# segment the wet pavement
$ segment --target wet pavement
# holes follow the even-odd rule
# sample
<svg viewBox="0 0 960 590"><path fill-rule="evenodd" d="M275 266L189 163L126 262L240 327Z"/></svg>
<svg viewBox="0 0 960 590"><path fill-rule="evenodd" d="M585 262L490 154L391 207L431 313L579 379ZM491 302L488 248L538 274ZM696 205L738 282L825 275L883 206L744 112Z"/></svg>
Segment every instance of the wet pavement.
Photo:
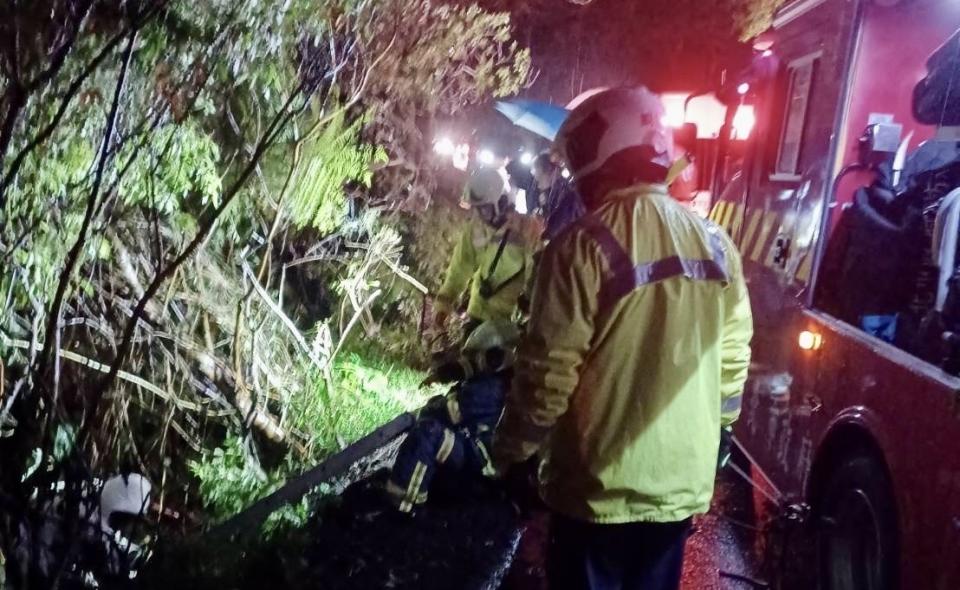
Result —
<svg viewBox="0 0 960 590"><path fill-rule="evenodd" d="M764 538L757 525L758 518L755 514L756 503L750 486L731 471L724 471L719 478L711 513L695 518L692 533L687 545L682 590L746 590L771 587L763 569ZM546 515L542 514L526 522L526 529L511 570L500 590L547 590L543 573L548 524Z"/></svg>
<svg viewBox="0 0 960 590"><path fill-rule="evenodd" d="M684 570L682 590L744 590L769 587L763 572L762 551L762 540L753 512L753 499L749 485L729 470L722 475L718 484L711 512L695 519L693 533L688 542Z"/></svg>
<svg viewBox="0 0 960 590"><path fill-rule="evenodd" d="M412 519L395 519L378 507L374 485L361 483L346 492L334 518L323 518L310 533L312 549L308 551L311 579L324 581L323 587L347 590L378 587L430 589L443 588L522 590L546 590L544 561L549 520L548 513L535 511L518 522L512 509L497 496L489 496L481 489L470 498L459 493L445 500L436 497ZM726 471L720 476L711 513L696 518L688 544L682 586L683 590L745 590L770 587L763 571L763 536L756 525L755 504L750 487L734 473ZM523 533L518 546L516 537L522 528ZM500 562L506 569L497 569Z"/></svg>

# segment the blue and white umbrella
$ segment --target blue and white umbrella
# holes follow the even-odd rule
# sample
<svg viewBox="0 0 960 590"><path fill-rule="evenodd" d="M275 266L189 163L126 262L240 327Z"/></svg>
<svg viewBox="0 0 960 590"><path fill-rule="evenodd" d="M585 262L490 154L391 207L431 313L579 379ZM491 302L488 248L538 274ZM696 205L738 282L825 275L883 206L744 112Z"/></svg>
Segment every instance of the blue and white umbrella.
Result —
<svg viewBox="0 0 960 590"><path fill-rule="evenodd" d="M532 132L551 141L555 139L556 135L569 113L567 109L551 104L537 101L522 99L516 99L505 101L498 101L494 108L506 117L515 125Z"/></svg>

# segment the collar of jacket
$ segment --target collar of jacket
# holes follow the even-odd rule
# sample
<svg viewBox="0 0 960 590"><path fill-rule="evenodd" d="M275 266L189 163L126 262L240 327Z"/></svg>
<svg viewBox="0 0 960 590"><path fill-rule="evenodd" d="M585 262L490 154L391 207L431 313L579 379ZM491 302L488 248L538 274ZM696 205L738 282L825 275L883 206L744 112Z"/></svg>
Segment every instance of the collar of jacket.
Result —
<svg viewBox="0 0 960 590"><path fill-rule="evenodd" d="M669 196L667 185L663 184L640 183L628 187L615 190L608 193L601 200L601 202L627 198L635 198L654 194L664 196Z"/></svg>

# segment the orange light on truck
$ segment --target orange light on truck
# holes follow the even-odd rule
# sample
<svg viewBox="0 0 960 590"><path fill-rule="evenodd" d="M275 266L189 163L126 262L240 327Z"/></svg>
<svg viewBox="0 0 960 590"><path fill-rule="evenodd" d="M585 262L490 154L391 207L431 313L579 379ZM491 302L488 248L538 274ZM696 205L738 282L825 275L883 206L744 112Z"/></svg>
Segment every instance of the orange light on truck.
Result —
<svg viewBox="0 0 960 590"><path fill-rule="evenodd" d="M799 333L798 344L801 349L809 351L819 350L822 346L823 342L822 335L818 333L809 331L803 331Z"/></svg>

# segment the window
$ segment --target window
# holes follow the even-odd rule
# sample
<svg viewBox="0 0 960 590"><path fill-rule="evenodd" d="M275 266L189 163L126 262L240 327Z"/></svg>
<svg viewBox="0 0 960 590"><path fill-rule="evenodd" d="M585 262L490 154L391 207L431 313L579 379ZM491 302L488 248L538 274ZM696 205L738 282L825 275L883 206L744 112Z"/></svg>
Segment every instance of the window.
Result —
<svg viewBox="0 0 960 590"><path fill-rule="evenodd" d="M810 97L815 80L816 66L819 61L820 54L816 53L799 59L788 65L785 78L786 86L784 96L783 119L772 177L775 180L798 180L801 172L801 159Z"/></svg>
<svg viewBox="0 0 960 590"><path fill-rule="evenodd" d="M896 21L889 12L874 21L868 20L863 38L867 40L860 50L844 120L843 143L838 148L845 171L860 170L860 175L848 177L847 186L835 192L832 207L836 222L830 232L819 270L814 303L817 307L859 329L953 375L960 376L960 248L960 148L953 128L960 125L960 31L942 32L956 26L957 19L941 24L942 13L931 10L920 25L903 26L912 43L890 45L887 33ZM874 150L872 141L861 142L865 129L886 118L903 129L907 140L892 143L902 149L891 151L887 145ZM901 170L900 180L894 180L893 169Z"/></svg>

